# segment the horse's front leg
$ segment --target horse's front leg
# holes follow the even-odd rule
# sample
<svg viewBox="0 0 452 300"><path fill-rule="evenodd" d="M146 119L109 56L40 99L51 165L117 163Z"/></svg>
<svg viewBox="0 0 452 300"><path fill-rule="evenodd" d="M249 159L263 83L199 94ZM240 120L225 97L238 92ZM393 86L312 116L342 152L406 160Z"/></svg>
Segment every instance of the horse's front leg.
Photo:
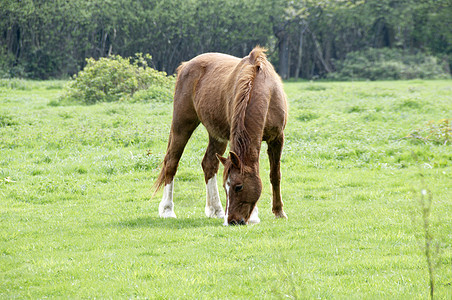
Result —
<svg viewBox="0 0 452 300"><path fill-rule="evenodd" d="M174 181L174 177L176 173L179 162L185 147L191 135L198 125L199 121L195 119L181 121L182 118L173 118L172 126L169 138L168 147L163 163L162 169L157 182L158 185L164 185L164 189L162 199L159 205L159 216L163 218L176 218L176 215L174 211L173 197Z"/></svg>
<svg viewBox="0 0 452 300"><path fill-rule="evenodd" d="M282 134L281 136L271 141L267 142L268 146L268 153L270 165L270 181L272 185L272 197L273 195L272 204L272 211L276 218L287 218L287 216L283 210L283 202L281 198L281 194L280 183L281 179L280 164L281 155L284 141L284 135Z"/></svg>
<svg viewBox="0 0 452 300"><path fill-rule="evenodd" d="M219 166L219 162L215 154L223 155L227 146L226 142L219 141L211 136L209 136L209 143L204 157L202 162L202 166L204 173L206 185L206 201L205 212L207 217L216 218L224 218L224 213L220 199L217 184L217 174Z"/></svg>

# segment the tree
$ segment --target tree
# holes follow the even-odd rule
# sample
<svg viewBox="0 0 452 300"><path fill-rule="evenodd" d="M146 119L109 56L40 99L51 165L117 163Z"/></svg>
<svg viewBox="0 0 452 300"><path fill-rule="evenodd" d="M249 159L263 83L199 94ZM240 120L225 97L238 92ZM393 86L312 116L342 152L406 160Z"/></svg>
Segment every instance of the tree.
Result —
<svg viewBox="0 0 452 300"><path fill-rule="evenodd" d="M311 78L315 76L324 76L335 70L335 61L343 60L348 53L371 48L387 47L426 52L452 62L452 36L450 16L452 12L451 0L288 0L161 0L141 1L119 0L20 0L2 0L0 4L0 76L23 76L35 78L61 77L77 73L85 65L86 57L98 58L116 54L126 57L138 52L151 53L154 67L172 74L181 62L204 52L222 52L244 57L256 44L270 48L269 56L283 78L294 77Z"/></svg>

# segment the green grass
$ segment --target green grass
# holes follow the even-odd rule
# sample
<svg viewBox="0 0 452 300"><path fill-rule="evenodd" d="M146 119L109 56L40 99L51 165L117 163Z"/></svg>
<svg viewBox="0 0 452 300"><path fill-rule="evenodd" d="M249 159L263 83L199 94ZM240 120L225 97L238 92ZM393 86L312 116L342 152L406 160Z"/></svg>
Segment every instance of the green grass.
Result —
<svg viewBox="0 0 452 300"><path fill-rule="evenodd" d="M175 220L159 219L158 208L161 192L151 201L151 187L165 152L172 111L172 103L106 103L89 106L61 106L58 100L65 82L0 81L0 298L280 298L369 298L428 299L428 272L423 249L421 214L416 201L421 189L419 167L433 196L432 231L439 250L435 257L435 295L440 299L451 299L452 293L452 145L404 138L414 130L426 128L428 122L452 117L452 81L353 82L349 83L286 83L285 87L290 103L290 115L282 161L282 192L288 220L275 220L271 212L271 197L265 144L262 149L261 168L264 189L259 205L261 224L242 227L222 227L222 221L204 218L205 188L200 163L207 144L207 135L202 126L195 132L182 158L175 184Z"/></svg>

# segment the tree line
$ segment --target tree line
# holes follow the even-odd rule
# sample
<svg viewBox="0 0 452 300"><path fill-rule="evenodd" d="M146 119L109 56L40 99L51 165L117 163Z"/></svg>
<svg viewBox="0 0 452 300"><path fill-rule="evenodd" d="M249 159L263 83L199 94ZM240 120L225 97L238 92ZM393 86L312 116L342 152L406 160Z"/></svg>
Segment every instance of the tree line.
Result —
<svg viewBox="0 0 452 300"><path fill-rule="evenodd" d="M291 1L275 0L157 0L145 1L113 0L5 0L0 2L0 77L58 78L74 74L84 67L87 58L99 58L111 55L132 56L136 53L151 53L153 68L172 74L180 63L204 52L221 52L244 57L256 44L269 48L269 56L282 78L297 77L305 78L322 77L337 70L338 61L344 60L348 54L368 48L390 48L433 55L450 67L452 60L452 0L295 0Z"/></svg>

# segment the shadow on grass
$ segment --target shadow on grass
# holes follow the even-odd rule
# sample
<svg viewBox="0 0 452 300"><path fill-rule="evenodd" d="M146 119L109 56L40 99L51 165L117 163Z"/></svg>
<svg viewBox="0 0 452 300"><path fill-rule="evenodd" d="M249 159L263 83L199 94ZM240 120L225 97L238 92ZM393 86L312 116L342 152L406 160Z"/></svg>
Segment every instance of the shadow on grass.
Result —
<svg viewBox="0 0 452 300"><path fill-rule="evenodd" d="M170 219L165 219L157 217L142 217L137 219L129 220L124 220L114 224L114 225L122 227L137 228L145 227L152 228L180 229L192 228L211 227L218 227L223 226L223 220L221 219L201 218L192 218Z"/></svg>

